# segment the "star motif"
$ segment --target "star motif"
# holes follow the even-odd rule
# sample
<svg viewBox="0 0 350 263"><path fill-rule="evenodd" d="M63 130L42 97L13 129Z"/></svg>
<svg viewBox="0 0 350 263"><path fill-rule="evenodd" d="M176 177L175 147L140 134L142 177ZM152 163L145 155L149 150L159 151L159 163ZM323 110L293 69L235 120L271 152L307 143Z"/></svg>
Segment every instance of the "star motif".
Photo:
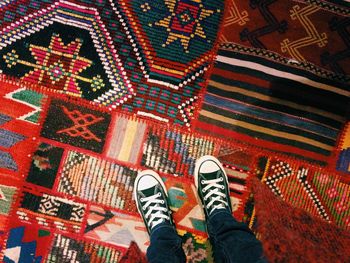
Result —
<svg viewBox="0 0 350 263"><path fill-rule="evenodd" d="M168 35L167 39L162 46L165 47L177 40L179 40L185 52L190 52L188 51L189 45L191 40L197 36L201 38L206 39L206 35L203 28L201 22L216 12L218 12L221 10L213 10L205 9L203 5L201 0L192 0L186 1L180 0L176 1L172 0L165 0L165 3L170 13L171 14L154 23L157 26L163 27L167 29Z"/></svg>
<svg viewBox="0 0 350 263"><path fill-rule="evenodd" d="M34 45L30 45L30 50L33 56L36 60L36 64L31 66L35 67L23 77L25 79L35 79L40 83L52 87L53 85L56 89L63 87L64 90L73 93L80 93L80 89L76 80L91 82L91 80L79 76L80 73L92 65L92 61L78 55L82 45L82 39L76 39L67 45L65 45L59 35L53 34L48 48Z"/></svg>

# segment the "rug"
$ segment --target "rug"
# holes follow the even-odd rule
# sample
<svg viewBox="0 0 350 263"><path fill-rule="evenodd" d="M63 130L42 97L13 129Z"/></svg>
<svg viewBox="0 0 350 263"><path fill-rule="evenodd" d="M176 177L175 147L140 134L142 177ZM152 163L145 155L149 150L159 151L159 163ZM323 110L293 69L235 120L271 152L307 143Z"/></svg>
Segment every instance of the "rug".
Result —
<svg viewBox="0 0 350 263"><path fill-rule="evenodd" d="M277 55L270 57L270 53L257 50L249 49L236 45L232 45L220 48L198 119L195 123L195 129L212 134L227 137L281 153L292 155L322 164L335 163L337 145L348 114L350 97L349 85L343 82L339 82L336 75L320 70L317 74L287 59L281 58L281 62L276 59Z"/></svg>
<svg viewBox="0 0 350 263"><path fill-rule="evenodd" d="M2 138L1 143L0 214L1 226L2 254L4 262L20 262L26 258L36 262L65 262L73 259L78 261L111 262L119 260L124 256L132 242L136 243L140 250L144 253L149 245L149 237L132 198L133 183L139 170L149 168L160 173L168 190L170 205L173 210L178 232L182 237L187 257L194 262L205 262L211 258L211 249L207 237L204 216L197 197L193 179L194 166L196 159L206 154L216 155L222 161L229 177L230 193L235 217L242 220L244 216L243 205L249 197L249 180L253 167L254 151L239 144L228 143L220 139L163 125L145 118L138 118L128 113L96 107L81 99L73 99L55 92L48 92L46 88L33 90L22 86L20 82L2 80L0 94L1 105L9 105L0 109Z"/></svg>
<svg viewBox="0 0 350 263"><path fill-rule="evenodd" d="M218 156L228 175L234 218L248 223L253 228L258 221L251 193L252 178L257 177L267 184L273 192L282 197L285 201L327 221L332 222L345 229L349 229L349 197L350 185L339 175L301 161L292 163L290 159L283 159L261 156L252 148L245 145L161 124L123 112L106 110L93 106L81 99L74 99L43 89L33 90L21 86L20 82L3 80L0 84L1 105L10 105L1 109L1 132L5 135L1 141L1 152L8 158L1 158L0 207L2 254L4 262L22 262L26 257L35 262L69 262L73 258L78 261L111 262L120 260L137 248L130 247L133 241L144 254L149 244L149 238L132 197L133 182L139 170L149 168L159 172L164 180L177 229L183 240L183 247L190 262L211 262L211 248L206 232L204 217L193 181L193 173L195 160L206 153Z"/></svg>
<svg viewBox="0 0 350 263"><path fill-rule="evenodd" d="M348 245L350 238L350 232L312 216L304 210L287 204L282 200L271 193L268 188L256 180L254 183L254 192L257 198L256 209L259 215L258 230L263 243L264 253L270 262L346 262L350 260L350 251ZM271 221L271 214L275 216Z"/></svg>
<svg viewBox="0 0 350 263"><path fill-rule="evenodd" d="M349 151L349 78L346 66L349 62L348 27L349 8L340 2L322 1L230 1L223 26L218 53L198 118L194 123L194 129L204 133L243 143L256 148L259 153L257 158L255 176L267 183L273 192L291 205L304 209L313 215L348 229L348 207L346 197L348 193L349 181L348 177L350 156ZM256 212L254 208L254 195L250 194L244 209L244 219L253 229L256 223ZM331 99L334 95L338 99Z"/></svg>
<svg viewBox="0 0 350 263"><path fill-rule="evenodd" d="M208 133L233 138L266 148L278 153L285 153L323 165L335 166L340 149L337 145L349 113L349 67L350 59L348 33L350 11L346 3L326 1L287 1L283 0L269 1L240 1L230 0L220 37L220 48L195 128Z"/></svg>
<svg viewBox="0 0 350 263"><path fill-rule="evenodd" d="M100 0L23 0L19 1L5 1L0 7L0 73L18 78L32 85L41 85L58 92L85 99L99 105L103 105L112 109L118 108L165 122L189 126L201 101L208 69L213 60L217 36L224 9L224 1L204 0L199 1L189 0L124 1Z"/></svg>
<svg viewBox="0 0 350 263"><path fill-rule="evenodd" d="M0 258L5 262L62 262L81 261L108 262L133 260L138 251L145 252L149 244L149 238L132 198L133 182L139 170L155 169L164 179L178 232L182 239L188 262L212 262L212 251L206 232L204 217L193 181L195 160L206 153L217 156L227 171L234 217L247 223L254 230L259 219L251 187L253 178L258 178L287 203L344 229L349 229L349 114L348 56L347 30L349 9L342 5L327 1L227 1L224 9L224 1L198 0L113 1L109 0L8 0L0 2ZM220 41L219 56L211 67ZM283 41L285 49L279 49ZM239 60L239 65L230 62Z"/></svg>
<svg viewBox="0 0 350 263"><path fill-rule="evenodd" d="M261 175L261 181L268 186L271 191L287 203L295 207L303 209L311 215L332 223L346 229L350 229L350 182L347 177L334 171L328 171L319 167L312 166L306 163L293 161L290 160L286 161L271 157L268 158L262 157L259 163L258 169Z"/></svg>
<svg viewBox="0 0 350 263"><path fill-rule="evenodd" d="M350 46L348 29L350 24L349 16L350 12L348 2L342 1L303 0L301 1L291 0L264 0L260 1L254 0L245 1L229 0L228 3L230 4L227 16L223 26L223 33L220 37L220 43L225 44L232 43L242 45L248 48L257 48L263 50L268 50L302 64L306 64L318 66L341 75L345 79L349 82L350 66Z"/></svg>

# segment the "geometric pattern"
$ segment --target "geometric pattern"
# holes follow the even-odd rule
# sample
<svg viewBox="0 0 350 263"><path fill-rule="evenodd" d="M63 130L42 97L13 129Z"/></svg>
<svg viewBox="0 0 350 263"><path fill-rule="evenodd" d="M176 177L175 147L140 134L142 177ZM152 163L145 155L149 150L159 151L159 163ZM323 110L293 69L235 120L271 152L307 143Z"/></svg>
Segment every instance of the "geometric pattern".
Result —
<svg viewBox="0 0 350 263"><path fill-rule="evenodd" d="M270 159L267 163L264 174L263 182L267 184L273 192L287 202L294 206L304 209L313 215L317 216L326 220L332 222L345 229L350 228L350 184L342 181L339 175L313 168L307 165L296 164L276 159Z"/></svg>
<svg viewBox="0 0 350 263"><path fill-rule="evenodd" d="M94 243L89 241L82 241L78 240L58 234L55 237L46 262L54 263L55 262L69 263L70 262L118 262L121 255L121 251L98 243Z"/></svg>
<svg viewBox="0 0 350 263"><path fill-rule="evenodd" d="M83 58L78 55L82 45L82 40L78 39L66 45L63 42L59 35L53 34L48 48L34 45L30 45L29 49L35 59L35 63L31 63L21 60L14 49L4 57L4 58L10 68L14 66L18 63L33 68L33 70L27 73L23 78L23 80L35 80L39 83L44 83L42 84L50 83L53 85L63 87L63 89L73 93L79 93L80 89L76 80L89 81L77 75L91 65L92 61ZM96 89L101 88L96 84L102 81L102 79L97 77L93 80L97 83L94 84Z"/></svg>
<svg viewBox="0 0 350 263"><path fill-rule="evenodd" d="M212 73L202 107L199 113L198 120L195 124L195 130L218 136L223 138L230 137L258 147L266 148L275 152L296 156L303 159L316 161L321 164L325 164L330 161L346 118L350 94L347 84L341 83L328 77L324 77L312 73L306 68L297 68L293 65L269 58L269 54L252 52L249 54L243 46L238 52L236 45L228 45L219 50L216 63Z"/></svg>
<svg viewBox="0 0 350 263"><path fill-rule="evenodd" d="M337 31L337 32L344 43L346 47L344 49L332 54L331 55L329 51L325 51L322 55L321 53L321 63L324 65L329 65L330 68L335 72L346 75L347 74L346 69L341 66L342 62L350 57L350 42L349 38L350 34L348 30L348 29L350 25L350 21L349 17L348 17L341 19L334 17L329 22L329 27L331 31Z"/></svg>
<svg viewBox="0 0 350 263"><path fill-rule="evenodd" d="M18 208L17 213L18 217L23 220L31 222L36 222L40 225L57 228L63 231L68 231L79 232L83 219L85 213L86 205L67 199L43 193L39 195L28 192L23 192L23 196L20 204L20 208Z"/></svg>
<svg viewBox="0 0 350 263"><path fill-rule="evenodd" d="M12 143L8 139L0 142L11 147L2 150L7 155L2 159L8 162L9 155L17 166L17 180L23 188L0 181L0 212L10 219L0 227L0 238L7 237L1 231L7 226L26 228L18 236L25 236L27 232L38 234L29 227L38 225L43 229L50 229L51 247L36 238L22 238L6 253L12 261L21 258L26 246L30 247L28 255L22 257L32 261L45 259L49 262L91 262L118 261L132 239L145 251L149 243L147 232L136 210L131 194L134 180L138 170L147 167L166 174L163 179L168 190L170 202L187 257L193 261L212 261L210 247L205 232L204 216L197 199L192 176L195 162L202 154L216 155L222 161L228 176L234 216L240 220L252 206L242 208L249 195L249 180L256 163L256 153L266 154L262 149L227 143L227 134L223 140L171 128L173 123L189 127L192 120L197 118L197 109L202 103L207 74L213 58L217 34L224 8L224 1L204 0L137 0L133 1L45 0L19 0L0 3L0 73L26 81L33 90L49 90L83 98L112 110L119 107L143 118L139 121L133 117L90 107L75 98L64 100L62 95L54 95L47 101L47 95L17 87L9 93L0 84L1 128L6 136L15 138ZM336 79L342 81L347 78L309 64L308 60L339 73L348 69L346 50L327 49L341 37L347 47L347 32L344 8L326 2L321 9L318 0L309 7L307 3L279 1L244 1L230 7L226 27L225 41L234 40L250 46L278 47L272 52L236 45L240 55L255 54L257 60L280 61L278 70L287 65L297 72L311 71L318 79L326 77L325 85ZM290 202L339 225L349 227L349 187L338 174L321 171L306 164L277 159L264 158L265 163L259 172L274 192ZM288 40L284 54L298 54L307 60L301 63L277 55L284 40ZM321 41L301 46L297 43L305 37L321 37ZM299 36L287 34L294 25L298 27ZM332 156L335 144L331 144L330 154L319 160L327 160ZM147 121L150 118L165 122L169 126ZM337 84L338 90L348 90L346 84ZM21 208L11 209L12 203L18 204ZM38 253L39 246L45 247L45 252ZM337 136L337 132L331 131L333 141ZM318 107L332 108L320 102ZM254 71L257 67L248 67L244 70ZM243 64L238 63L234 68L241 69ZM19 218L23 225L12 221ZM45 114L40 113L44 102ZM336 100L339 107L347 107ZM133 128L140 133L129 133ZM321 59L314 53L325 55ZM240 28L232 31L232 25ZM311 9L312 15L304 14ZM21 193L16 203L17 192ZM21 141L15 134L23 136Z"/></svg>
<svg viewBox="0 0 350 263"><path fill-rule="evenodd" d="M23 141L26 137L22 135L5 129L0 129L0 147L4 149L8 149L10 148L19 142ZM18 167L16 163L11 154L6 151L0 150L0 168L4 168L16 171ZM12 118L6 115L0 113L0 125L2 125L10 121Z"/></svg>
<svg viewBox="0 0 350 263"><path fill-rule="evenodd" d="M312 212L319 215L326 220L329 220L329 217L326 212L324 208L318 200L319 199L313 189L308 182L307 178L308 174L308 170L302 167L296 171L291 168L289 164L281 161L271 164L271 169L270 167L271 174L264 179L266 183L276 195L283 196L282 188L286 186L284 184L290 183L288 185L291 191L299 192L302 193L298 195L296 194L293 195L293 205L299 206L304 205L312 207ZM294 185L298 180L300 183L299 185ZM292 188L293 185L295 186Z"/></svg>
<svg viewBox="0 0 350 263"><path fill-rule="evenodd" d="M49 231L34 227L31 224L30 226L26 225L25 226L21 225L21 226L11 228L4 253L4 262L8 263L17 262L34 262L36 263L43 262L43 255L45 255L45 247L47 246L50 239L50 233Z"/></svg>
<svg viewBox="0 0 350 263"><path fill-rule="evenodd" d="M136 208L132 196L133 183L136 177L138 171L124 166L119 165L91 156L75 152L69 152L63 163L63 168L59 180L58 191L64 193L74 196L77 196L83 199L102 204L116 208L123 209L130 212L136 212Z"/></svg>
<svg viewBox="0 0 350 263"><path fill-rule="evenodd" d="M276 18L269 9L269 5L273 5L272 4L277 1L263 1L255 2L251 1L251 8L254 9L258 8L267 24L260 28L255 29L251 31L247 28L244 28L240 33L240 37L241 41L249 41L252 46L266 49L265 45L258 39L263 36L270 34L274 32L278 32L280 34L284 33L287 29L288 25L285 20L279 21Z"/></svg>
<svg viewBox="0 0 350 263"><path fill-rule="evenodd" d="M233 24L238 23L239 27L244 25L250 20L248 12L245 10L241 11L238 5L240 3L237 3L233 0L227 4L227 8L228 10L222 25L223 28L228 27ZM220 42L228 42L224 34L221 34L219 38Z"/></svg>
<svg viewBox="0 0 350 263"><path fill-rule="evenodd" d="M39 125L36 124L37 116L33 113L33 109L40 109L43 102L41 99L45 96L40 96L38 92L26 92L13 82L5 81L0 78L0 106L0 171L2 175L11 175L11 179L13 182L21 180L23 175L28 169L27 165L28 157L35 145L35 141L33 137L37 136Z"/></svg>
<svg viewBox="0 0 350 263"><path fill-rule="evenodd" d="M110 115L83 107L78 107L73 104L58 100L52 100L46 118L41 134L43 137L89 150L97 152L102 152L107 131L107 128L110 122Z"/></svg>
<svg viewBox="0 0 350 263"><path fill-rule="evenodd" d="M206 73L213 61L215 46L224 7L224 1L204 0L178 0L174 2L167 0L158 0L154 1L138 0L131 3L123 0L118 1L106 0L101 1L71 0L67 1L51 0L42 1L34 0L22 0L6 5L0 12L0 19L4 20L0 27L0 73L18 78L28 83L48 88L56 92L68 94L75 97L82 97L99 105L103 105L113 109L119 108L153 119L189 126L199 105L205 84L203 80ZM159 95L145 92L153 89L160 90Z"/></svg>
<svg viewBox="0 0 350 263"><path fill-rule="evenodd" d="M56 133L60 134L61 133L65 133L71 136L72 137L81 137L87 140L94 140L101 143L101 139L98 138L87 128L91 125L103 120L103 118L97 118L93 115L89 114L83 115L80 111L76 110L70 111L65 107L63 106L62 108L64 113L68 116L71 121L73 121L73 125L72 127L57 131Z"/></svg>
<svg viewBox="0 0 350 263"><path fill-rule="evenodd" d="M350 12L347 3L326 1L312 1L282 0L242 1L230 0L227 6L231 7L225 20L220 41L220 45L235 44L242 45L245 49L254 48L256 52L262 53L268 51L276 55L281 55L288 59L297 66L304 63L312 67L316 66L327 70L328 73L336 73L341 77L348 81L350 60L349 51L350 44L349 37L349 27L350 23L349 16Z"/></svg>
<svg viewBox="0 0 350 263"><path fill-rule="evenodd" d="M24 104L34 109L30 111L22 116L18 117L19 120L22 120L27 121L31 123L38 124L39 120L39 116L41 111L41 107L43 100L47 98L47 96L37 92L23 88L20 88L16 90L5 95L5 98Z"/></svg>
<svg viewBox="0 0 350 263"><path fill-rule="evenodd" d="M289 53L290 57L291 57L299 61L305 61L305 58L301 54L299 50L300 49L308 46L317 44L318 47L326 47L328 39L326 32L319 33L314 25L311 21L309 17L310 16L320 10L320 8L312 5L306 6L302 9L299 5L295 5L290 11L292 20L298 19L305 29L307 33L307 36L290 42L290 39L284 39L281 43L281 51L285 53L285 52Z"/></svg>
<svg viewBox="0 0 350 263"><path fill-rule="evenodd" d="M13 25L3 29L3 33L0 39L2 54L0 54L3 73L12 75L16 71L21 73L22 79L37 84L43 85L53 89L59 89L69 94L83 96L93 100L107 93L113 93L118 104L133 94L133 90L125 73L110 36L105 27L101 17L95 8L90 8L83 5L78 5L68 2L56 2L50 5L48 0L46 6L39 11L39 2L34 3L27 8L28 15L22 14L24 19L19 22L20 27ZM25 39L30 43L29 48L21 42ZM69 36L66 32L71 32L76 38ZM83 58L80 53L85 53ZM12 39L4 41L6 33L6 39ZM40 42L36 37L40 36ZM22 1L25 5L27 1ZM90 47L95 47L91 51ZM84 57L88 55L89 59Z"/></svg>
<svg viewBox="0 0 350 263"><path fill-rule="evenodd" d="M84 236L90 239L94 239L103 241L107 243L116 245L120 247L128 247L132 241L135 241L143 252L145 252L149 243L149 236L144 225L143 221L138 217L113 211L107 211L100 207L96 206L91 206L88 216L87 222L88 224L88 229L85 229L85 233ZM107 215L109 216L104 220Z"/></svg>
<svg viewBox="0 0 350 263"><path fill-rule="evenodd" d="M141 0L133 1L132 3L122 0L120 4L121 10L126 14L128 22L140 45L142 60L145 63L146 73L149 77L148 82L163 83L177 89L183 85L181 82L185 81L188 77L189 72L196 72L200 69L203 69L203 63L206 68L211 59L212 55L211 50L213 46L213 41L216 37L224 5L224 1L201 0L197 1L189 0L175 0L177 1L163 0L149 1ZM181 57L177 56L180 52Z"/></svg>

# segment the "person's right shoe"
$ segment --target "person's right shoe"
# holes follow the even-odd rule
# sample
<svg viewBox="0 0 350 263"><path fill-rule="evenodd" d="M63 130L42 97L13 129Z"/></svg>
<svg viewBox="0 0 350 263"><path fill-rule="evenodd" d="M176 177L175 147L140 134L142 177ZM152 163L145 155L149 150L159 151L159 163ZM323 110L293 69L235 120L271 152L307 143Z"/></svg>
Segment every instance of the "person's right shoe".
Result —
<svg viewBox="0 0 350 263"><path fill-rule="evenodd" d="M194 175L196 188L197 186L198 195L203 205L203 210L207 219L214 211L221 209L225 209L232 214L231 200L229 194L229 188L227 176L225 171L221 164L215 157L207 155L208 156L204 156L197 160Z"/></svg>

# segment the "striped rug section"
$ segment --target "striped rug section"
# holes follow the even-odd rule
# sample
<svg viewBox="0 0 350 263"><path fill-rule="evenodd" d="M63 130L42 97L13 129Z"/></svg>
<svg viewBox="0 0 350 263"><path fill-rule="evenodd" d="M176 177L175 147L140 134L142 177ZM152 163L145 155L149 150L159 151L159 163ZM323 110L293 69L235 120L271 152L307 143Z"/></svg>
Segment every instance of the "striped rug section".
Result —
<svg viewBox="0 0 350 263"><path fill-rule="evenodd" d="M327 160L327 156L331 155L338 138L339 132L343 125L349 104L350 90L349 85L338 83L292 66L278 63L256 56L248 55L226 50L220 50L213 71L195 129L205 132L241 140L281 152L286 152L312 159L322 161Z"/></svg>
<svg viewBox="0 0 350 263"><path fill-rule="evenodd" d="M134 164L138 161L138 154L142 146L142 142L145 135L147 125L146 123L127 118L122 116L120 117L115 116L113 120L111 131L111 135L107 143L106 150L106 156L113 159Z"/></svg>

